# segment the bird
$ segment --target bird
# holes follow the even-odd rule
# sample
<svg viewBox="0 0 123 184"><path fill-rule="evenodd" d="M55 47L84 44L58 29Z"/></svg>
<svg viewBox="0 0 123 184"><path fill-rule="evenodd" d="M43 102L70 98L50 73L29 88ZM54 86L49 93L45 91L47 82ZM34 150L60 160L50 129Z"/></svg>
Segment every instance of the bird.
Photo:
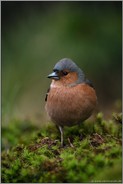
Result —
<svg viewBox="0 0 123 184"><path fill-rule="evenodd" d="M91 81L86 78L84 72L79 68L75 62L68 58L63 58L56 63L53 69L53 72L47 76L51 81L50 87L47 91L45 99L46 103L45 105L45 109L52 122L54 122L59 129L61 136L61 147L65 146L64 145L64 126L68 126L68 127L76 125L80 125L80 124L91 116L97 104L97 97L95 89Z"/></svg>

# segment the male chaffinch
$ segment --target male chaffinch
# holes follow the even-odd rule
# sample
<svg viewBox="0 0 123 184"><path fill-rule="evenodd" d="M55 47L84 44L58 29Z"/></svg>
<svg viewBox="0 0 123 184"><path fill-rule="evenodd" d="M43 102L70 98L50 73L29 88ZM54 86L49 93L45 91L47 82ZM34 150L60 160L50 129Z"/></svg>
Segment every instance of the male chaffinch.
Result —
<svg viewBox="0 0 123 184"><path fill-rule="evenodd" d="M51 119L59 128L61 135L61 146L63 146L63 127L66 126L72 126L78 124L79 124L85 120L90 117L97 103L97 99L95 90L92 84L89 80L85 78L85 76L83 72L71 59L65 58L57 62L55 66L54 65L53 73L52 73L47 77L53 80L52 81L49 89L46 95L45 99L46 103L45 107L48 114Z"/></svg>

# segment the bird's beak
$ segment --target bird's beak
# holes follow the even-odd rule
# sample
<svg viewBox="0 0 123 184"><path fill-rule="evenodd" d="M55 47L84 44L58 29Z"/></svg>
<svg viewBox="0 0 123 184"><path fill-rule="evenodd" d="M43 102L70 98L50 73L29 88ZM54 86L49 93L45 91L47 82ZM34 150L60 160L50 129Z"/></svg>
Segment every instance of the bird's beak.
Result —
<svg viewBox="0 0 123 184"><path fill-rule="evenodd" d="M59 80L59 76L57 72L53 72L47 76L49 77L47 78L56 79L54 80Z"/></svg>

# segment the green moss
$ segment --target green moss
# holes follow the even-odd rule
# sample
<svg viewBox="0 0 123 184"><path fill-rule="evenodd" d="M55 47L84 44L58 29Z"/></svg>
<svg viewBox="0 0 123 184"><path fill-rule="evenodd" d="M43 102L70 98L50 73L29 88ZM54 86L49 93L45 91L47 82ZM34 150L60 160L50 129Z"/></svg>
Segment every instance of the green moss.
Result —
<svg viewBox="0 0 123 184"><path fill-rule="evenodd" d="M13 146L17 145L18 143L20 144L25 143L23 144L28 144L30 142L30 138L32 137L33 138L39 129L39 128L35 126L30 122L28 120L22 121L14 119L15 120L12 120L8 123L6 125L2 126L2 149L5 150L3 149L8 149ZM31 133L31 137L30 136Z"/></svg>
<svg viewBox="0 0 123 184"><path fill-rule="evenodd" d="M63 148L60 147L60 135L58 131L54 125L49 125L40 129L29 122L27 122L26 126L20 121L16 121L8 127L4 127L2 133L2 137L5 142L3 140L2 162L2 166L1 170L3 183L30 183L51 183L60 182L73 183L77 183L99 181L108 181L121 182L122 154L122 139L121 135L122 131L121 123L115 121L115 119L109 120L107 121L103 119L102 113L98 113L95 122L85 122L79 126L69 127L65 127L65 147ZM68 140L68 136L73 146L73 147L70 146L70 142ZM5 144L7 140L9 147L8 145L7 150Z"/></svg>

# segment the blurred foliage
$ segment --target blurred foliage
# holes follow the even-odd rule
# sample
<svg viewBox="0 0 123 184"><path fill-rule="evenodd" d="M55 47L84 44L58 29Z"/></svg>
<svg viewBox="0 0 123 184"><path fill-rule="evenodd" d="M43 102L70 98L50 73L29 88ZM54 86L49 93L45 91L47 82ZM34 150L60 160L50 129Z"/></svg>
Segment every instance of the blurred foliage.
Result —
<svg viewBox="0 0 123 184"><path fill-rule="evenodd" d="M39 130L38 124L34 126L31 122L23 122L15 120L7 128L7 126L2 130L4 139L2 141L2 153L1 174L3 183L56 183L73 183L80 182L78 183L89 182L106 182L117 183L122 182L122 125L113 118L107 122L103 117L103 113L97 114L95 122L93 121L88 121L81 124L79 128L76 126L69 128L65 126L65 145L62 149L60 146L60 133L55 126L50 124ZM74 147L71 147L68 139L69 138ZM6 142L8 142L9 147L6 147ZM6 130L8 133L9 137L6 136ZM30 136L28 136L28 132L30 132ZM14 134L15 139L12 138ZM29 127L29 124L33 125Z"/></svg>
<svg viewBox="0 0 123 184"><path fill-rule="evenodd" d="M51 71L55 63L61 58L68 57L75 61L83 70L88 78L93 82L96 89L99 103L99 106L107 113L114 110L121 111L121 105L116 107L117 101L121 103L121 76L122 54L122 43L121 39L122 33L122 28L121 24L122 16L122 9L121 2L60 2L13 2L1 1L2 8L1 9L2 33L1 37L2 41L2 123L8 123L10 118L26 118L40 122L45 122L44 103L45 94L49 86L50 82L46 77Z"/></svg>

